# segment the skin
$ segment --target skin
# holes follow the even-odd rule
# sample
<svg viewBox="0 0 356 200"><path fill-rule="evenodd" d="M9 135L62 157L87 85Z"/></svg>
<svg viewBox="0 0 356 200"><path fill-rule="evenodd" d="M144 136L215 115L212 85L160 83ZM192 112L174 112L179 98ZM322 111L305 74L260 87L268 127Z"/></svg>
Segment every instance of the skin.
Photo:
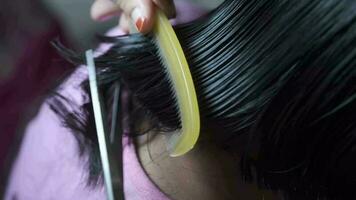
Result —
<svg viewBox="0 0 356 200"><path fill-rule="evenodd" d="M273 192L259 189L257 188L256 184L245 183L242 179L239 168L240 164L239 162L241 154L246 138L243 136L238 138L237 142L234 144L235 148L228 151L217 144L216 134L206 129L202 129L197 143L192 150L182 156L176 157L170 157L166 145L166 133L157 132L153 130L141 135L134 137L135 145L139 160L143 168L152 181L164 193L172 200L218 200L222 199L227 200L245 199L258 200L275 200L280 199ZM134 132L143 133L151 127L149 119L145 119L140 123L136 124L132 127Z"/></svg>
<svg viewBox="0 0 356 200"><path fill-rule="evenodd" d="M136 147L140 161L144 169L153 182L159 187L161 191L168 195L171 199L188 200L218 200L253 199L274 200L279 199L272 192L258 189L256 185L244 183L239 172L239 154L234 155L224 150L216 144L214 140L210 137L208 132L203 132L196 146L189 152L183 156L177 157L170 157L166 149L165 142L165 138L164 134L154 133L151 132L136 138Z"/></svg>
<svg viewBox="0 0 356 200"><path fill-rule="evenodd" d="M120 28L121 28L127 32L129 31L129 24L131 23L135 24L138 31L144 33L148 32L152 29L155 10L158 8L162 10L167 16L171 18L175 16L175 8L173 0L95 0L91 8L91 16L93 20L98 21L104 21L113 17L121 16L119 24ZM136 14L133 14L136 8Z"/></svg>

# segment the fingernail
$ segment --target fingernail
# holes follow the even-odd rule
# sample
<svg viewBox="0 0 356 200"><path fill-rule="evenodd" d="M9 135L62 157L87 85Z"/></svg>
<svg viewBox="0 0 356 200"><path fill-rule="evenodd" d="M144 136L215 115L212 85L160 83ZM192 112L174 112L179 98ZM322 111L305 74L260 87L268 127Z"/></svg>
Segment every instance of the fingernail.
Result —
<svg viewBox="0 0 356 200"><path fill-rule="evenodd" d="M135 22L137 30L141 32L142 32L145 21L145 18L140 17L137 21L136 19L136 24Z"/></svg>
<svg viewBox="0 0 356 200"><path fill-rule="evenodd" d="M146 21L146 18L143 13L141 9L137 7L132 11L131 16L132 20L134 21L136 26L137 30L141 32L143 29L144 25Z"/></svg>

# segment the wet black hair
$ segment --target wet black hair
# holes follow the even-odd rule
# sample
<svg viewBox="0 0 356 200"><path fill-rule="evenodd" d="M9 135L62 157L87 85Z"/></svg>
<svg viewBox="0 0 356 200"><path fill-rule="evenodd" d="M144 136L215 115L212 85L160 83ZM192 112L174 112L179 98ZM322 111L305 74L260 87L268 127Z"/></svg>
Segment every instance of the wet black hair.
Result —
<svg viewBox="0 0 356 200"><path fill-rule="evenodd" d="M242 157L241 168L245 180L255 182L261 187L281 192L285 199L356 199L356 159L356 69L356 0L227 0L216 9L199 19L187 24L175 26L175 30L182 45L189 63L197 92L203 127L211 126L221 131L215 131L220 141L228 147L237 136L244 134L249 138ZM136 107L131 114L138 113L151 116L155 129L168 131L180 128L179 117L174 101L174 93L171 88L152 35L135 34L115 37L102 37L102 41L115 44L110 50L96 59L101 90L105 93L105 101L110 105L114 84L118 81L131 92ZM65 124L77 134L83 136L82 149L89 149L93 166L90 171L94 177L101 173L93 116L90 99L77 114L66 110L61 97L52 98L52 107L64 120ZM78 55L56 44L66 58L76 63L84 63L83 55ZM84 92L88 95L88 83L83 81Z"/></svg>

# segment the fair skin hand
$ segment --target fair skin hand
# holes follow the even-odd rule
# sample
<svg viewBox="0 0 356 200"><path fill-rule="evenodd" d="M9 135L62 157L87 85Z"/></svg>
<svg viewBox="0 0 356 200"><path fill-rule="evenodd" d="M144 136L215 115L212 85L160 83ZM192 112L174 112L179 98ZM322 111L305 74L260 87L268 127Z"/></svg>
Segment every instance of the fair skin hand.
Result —
<svg viewBox="0 0 356 200"><path fill-rule="evenodd" d="M104 21L111 18L116 16L120 16L120 20L119 24L120 28L127 32L129 31L129 24L131 23L135 25L137 30L142 33L146 33L151 30L154 22L154 14L156 9L160 9L170 18L174 17L176 13L174 4L173 0L95 0L91 8L91 16L93 20L98 21Z"/></svg>

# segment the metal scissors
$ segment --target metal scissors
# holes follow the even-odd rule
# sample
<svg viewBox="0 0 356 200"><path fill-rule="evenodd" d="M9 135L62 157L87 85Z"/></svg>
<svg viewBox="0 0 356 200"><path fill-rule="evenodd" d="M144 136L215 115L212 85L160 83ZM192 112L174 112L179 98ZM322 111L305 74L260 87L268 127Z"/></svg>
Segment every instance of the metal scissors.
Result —
<svg viewBox="0 0 356 200"><path fill-rule="evenodd" d="M123 184L122 157L122 128L120 125L119 109L121 92L120 83L119 81L115 83L114 99L112 109L110 136L108 130L109 123L108 123L102 96L99 90L94 59L93 51L89 49L86 53L86 61L88 69L90 90L97 134L104 179L108 200L124 200Z"/></svg>

